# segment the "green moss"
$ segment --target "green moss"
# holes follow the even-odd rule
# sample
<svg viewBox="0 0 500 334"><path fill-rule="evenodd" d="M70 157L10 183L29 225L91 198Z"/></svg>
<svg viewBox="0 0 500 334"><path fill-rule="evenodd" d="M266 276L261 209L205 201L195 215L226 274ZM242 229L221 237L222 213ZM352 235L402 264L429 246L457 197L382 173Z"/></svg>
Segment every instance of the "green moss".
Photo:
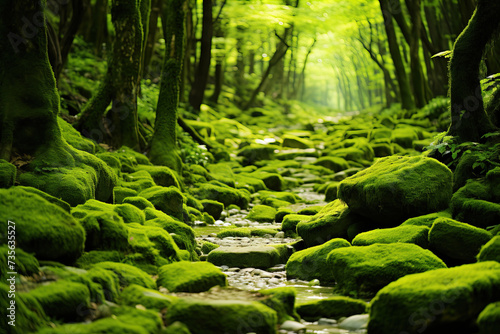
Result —
<svg viewBox="0 0 500 334"><path fill-rule="evenodd" d="M88 278L93 282L100 285L102 288L105 299L113 302L117 301L120 289L119 286L119 280L118 275L111 271L102 268L94 267L87 271L88 272L84 275Z"/></svg>
<svg viewBox="0 0 500 334"><path fill-rule="evenodd" d="M340 171L348 169L350 167L348 162L343 158L339 157L332 157L328 156L330 157L321 157L313 164L325 167L335 172L340 172Z"/></svg>
<svg viewBox="0 0 500 334"><path fill-rule="evenodd" d="M206 241L204 241L202 245L201 249L203 253L203 254L207 254L211 252L213 250L221 246L217 244L216 244Z"/></svg>
<svg viewBox="0 0 500 334"><path fill-rule="evenodd" d="M120 299L122 304L134 307L137 305L142 305L148 309L152 309L160 311L164 309L168 308L177 301L177 298L172 296L162 294L156 290L150 289L145 288L138 285L132 284L123 290L121 294Z"/></svg>
<svg viewBox="0 0 500 334"><path fill-rule="evenodd" d="M108 262L100 262L95 265L94 268L99 268L108 270L114 273L118 276L120 286L125 287L129 286L131 284L136 284L142 286L146 288L154 289L156 286L153 280L148 274L141 270L133 266L124 263Z"/></svg>
<svg viewBox="0 0 500 334"><path fill-rule="evenodd" d="M256 227L258 228L251 228L250 230L251 236L259 237L263 237L266 235L268 235L275 236L278 231L278 228L262 228Z"/></svg>
<svg viewBox="0 0 500 334"><path fill-rule="evenodd" d="M77 149L83 151L93 154L97 151L98 147L96 143L89 139L84 137L71 125L60 117L57 117L57 121L60 129L61 129L61 134L62 136L68 144Z"/></svg>
<svg viewBox="0 0 500 334"><path fill-rule="evenodd" d="M247 268L258 268L267 269L279 263L280 259L280 254L274 247L266 246L251 246L247 247L221 247L211 251L206 260L218 266L225 265L230 267Z"/></svg>
<svg viewBox="0 0 500 334"><path fill-rule="evenodd" d="M263 180L258 178L254 177L247 173L243 173L239 174L235 174L234 177L235 183L235 187L239 189L246 189L252 193L267 189L267 187Z"/></svg>
<svg viewBox="0 0 500 334"><path fill-rule="evenodd" d="M366 313L368 304L364 301L347 297L337 296L325 299L317 300L304 303L297 305L296 309L298 314L304 319L308 321L316 321L321 318L337 319L343 317L347 317L358 314Z"/></svg>
<svg viewBox="0 0 500 334"><path fill-rule="evenodd" d="M271 198L272 199L277 199L283 201L285 201L292 204L295 204L301 200L300 198L297 194L290 192L284 192L264 191L260 191L258 194L258 198L263 202L267 202L265 201Z"/></svg>
<svg viewBox="0 0 500 334"><path fill-rule="evenodd" d="M122 204L125 198L137 196L137 191L133 189L120 186L118 186L113 188L113 203L116 204Z"/></svg>
<svg viewBox="0 0 500 334"><path fill-rule="evenodd" d="M151 258L152 262L156 261L156 254L158 254L169 261L177 261L179 258L179 249L177 245L170 234L161 227L151 226L144 226L137 224L129 224L127 226L129 233L129 242L133 250L146 256Z"/></svg>
<svg viewBox="0 0 500 334"><path fill-rule="evenodd" d="M294 214L294 211L290 209L286 208L281 208L277 210L275 217L275 219L274 219L276 223L282 223L282 222L284 218L285 217L290 214Z"/></svg>
<svg viewBox="0 0 500 334"><path fill-rule="evenodd" d="M216 164L210 164L206 167L207 169L210 173L213 179L216 180L233 188L235 187L235 184L234 175L231 168L228 164L224 163L220 163Z"/></svg>
<svg viewBox="0 0 500 334"><path fill-rule="evenodd" d="M122 169L122 164L120 160L113 153L109 152L104 152L102 153L97 153L96 156L97 157L105 162L115 173L118 177L121 177Z"/></svg>
<svg viewBox="0 0 500 334"><path fill-rule="evenodd" d="M252 208L250 212L246 217L246 219L259 222L260 223L272 223L274 220L276 214L276 210L272 207L264 205L257 205Z"/></svg>
<svg viewBox="0 0 500 334"><path fill-rule="evenodd" d="M175 242L180 249L184 249L190 251L188 252L193 252L196 247L196 243L194 230L186 224L178 221L166 215L162 216L151 220L148 220L145 224L145 226L153 226L162 228L172 236Z"/></svg>
<svg viewBox="0 0 500 334"><path fill-rule="evenodd" d="M495 261L500 262L500 236L498 235L496 236L495 236L489 241L486 244L482 246L480 251L477 257L478 261L478 262L491 261Z"/></svg>
<svg viewBox="0 0 500 334"><path fill-rule="evenodd" d="M375 157L383 157L390 156L394 154L394 150L392 146L387 143L375 143L371 145L375 155Z"/></svg>
<svg viewBox="0 0 500 334"><path fill-rule="evenodd" d="M500 220L500 190L500 168L498 167L487 173L486 178L477 180L469 180L466 185L455 192L451 201L451 206L453 217L458 220L467 222L475 226L482 227L486 227L498 224Z"/></svg>
<svg viewBox="0 0 500 334"><path fill-rule="evenodd" d="M276 334L277 318L276 312L268 307L258 302L222 300L207 300L209 301L183 299L172 306L166 315L166 325L171 324L177 321L184 323L192 333L217 334L228 332L240 331L244 333L254 332L260 334Z"/></svg>
<svg viewBox="0 0 500 334"><path fill-rule="evenodd" d="M298 223L308 221L312 218L308 215L294 214L287 214L283 219L282 225L281 228L285 233L291 235L296 233L296 230Z"/></svg>
<svg viewBox="0 0 500 334"><path fill-rule="evenodd" d="M284 208L290 206L292 203L282 200L272 197L267 197L262 203L265 205L270 206L276 209Z"/></svg>
<svg viewBox="0 0 500 334"><path fill-rule="evenodd" d="M5 160L1 159L0 160L0 188L8 188L14 185L16 179L17 171L16 167Z"/></svg>
<svg viewBox="0 0 500 334"><path fill-rule="evenodd" d="M257 179L262 180L268 189L276 191L280 191L284 190L285 186L285 182L283 178L280 174L276 173L272 173L264 172L257 170L257 171L250 173L249 176Z"/></svg>
<svg viewBox="0 0 500 334"><path fill-rule="evenodd" d="M162 320L159 313L155 311L146 310L142 310L137 308L122 306L123 307L114 308L112 309L113 313L117 320L125 324L130 325L138 325L144 329L145 329L147 333L159 333L162 328Z"/></svg>
<svg viewBox="0 0 500 334"><path fill-rule="evenodd" d="M494 334L500 332L500 302L496 302L488 305L479 315L477 322L479 329L479 334Z"/></svg>
<svg viewBox="0 0 500 334"><path fill-rule="evenodd" d="M419 139L417 134L414 129L415 128L409 127L405 127L403 128L397 128L393 130L391 137L391 141L403 147L404 148L413 148L413 142L418 140Z"/></svg>
<svg viewBox="0 0 500 334"><path fill-rule="evenodd" d="M153 204L155 208L165 213L182 221L183 219L183 210L184 198L178 188L174 187L164 187L156 186L142 191L139 195L145 198Z"/></svg>
<svg viewBox="0 0 500 334"><path fill-rule="evenodd" d="M217 233L217 237L219 238L234 237L245 237L250 238L251 236L251 228L242 227L240 228L229 228L223 229Z"/></svg>
<svg viewBox="0 0 500 334"><path fill-rule="evenodd" d="M147 165L151 165L151 164L146 156L146 155L140 153L126 146L122 146L122 147L114 152L117 157L121 160L126 160L130 161L130 160L134 161L138 164Z"/></svg>
<svg viewBox="0 0 500 334"><path fill-rule="evenodd" d="M210 200L214 200L223 203L225 207L227 207L232 204L238 205L241 209L247 208L248 204L250 201L250 196L244 190L240 189L235 189L221 184L205 183L196 188L192 190L192 194L197 198L201 200L207 199Z"/></svg>
<svg viewBox="0 0 500 334"><path fill-rule="evenodd" d="M158 278L156 283L158 287L162 286L173 292L202 292L207 291L214 286L219 286L223 287L227 285L226 275L218 268L212 264L207 262L187 262L183 261L166 265L160 268Z"/></svg>
<svg viewBox="0 0 500 334"><path fill-rule="evenodd" d="M342 247L350 247L350 243L343 239L336 238L318 246L308 248L294 253L290 258L286 264L286 269L287 279L291 279L296 278L309 281L317 278L321 283L323 285L334 282L330 266L328 265L327 260L328 254L333 250Z"/></svg>
<svg viewBox="0 0 500 334"><path fill-rule="evenodd" d="M0 189L0 228L7 233L8 227L8 221L13 221L15 225L16 237L16 245L25 251L34 254L40 260L58 261L64 263L71 264L82 254L84 246L85 232L80 223L69 214L58 206L54 205L37 195L15 187L7 189Z"/></svg>
<svg viewBox="0 0 500 334"><path fill-rule="evenodd" d="M414 244L396 243L394 244L376 244L368 246L358 246L338 248L330 252L327 259L328 264L332 271L333 277L337 283L337 287L343 294L367 296L372 296L379 290L391 282L406 275L442 268L446 268L446 265L436 256L428 250L425 250Z"/></svg>
<svg viewBox="0 0 500 334"><path fill-rule="evenodd" d="M47 315L52 319L68 321L74 321L82 319L87 310L90 306L90 293L88 288L83 284L61 280L45 285L43 285L26 293L19 293L22 295L27 294L37 300Z"/></svg>
<svg viewBox="0 0 500 334"><path fill-rule="evenodd" d="M16 189L21 189L27 192L35 194L40 196L51 203L57 206L58 206L67 212L71 212L71 208L70 205L66 202L60 199L50 195L38 189L32 187L18 186L17 185Z"/></svg>
<svg viewBox="0 0 500 334"><path fill-rule="evenodd" d="M404 226L400 226L393 228L381 229L377 229L359 234L353 239L352 244L354 246L366 246L378 243L386 244L391 243L410 243L415 244L423 248L428 248L428 239L429 227L423 226L408 225Z"/></svg>
<svg viewBox="0 0 500 334"><path fill-rule="evenodd" d="M239 151L237 155L243 158L245 164L248 165L255 164L255 162L265 160L273 160L275 150L279 149L279 146L271 145L259 145L253 144L245 147Z"/></svg>
<svg viewBox="0 0 500 334"><path fill-rule="evenodd" d="M163 334L191 334L188 327L184 324L180 322L174 322L165 329L162 333Z"/></svg>
<svg viewBox="0 0 500 334"><path fill-rule="evenodd" d="M298 211L297 214L302 215L314 216L315 215L324 208L322 207L324 206L308 206Z"/></svg>
<svg viewBox="0 0 500 334"><path fill-rule="evenodd" d="M352 211L371 219L384 226L393 226L401 224L405 219L446 209L451 198L452 190L452 173L447 167L436 160L421 156L411 157L392 156L378 160L374 165L342 181L339 186L338 195L349 207Z"/></svg>
<svg viewBox="0 0 500 334"><path fill-rule="evenodd" d="M180 189L181 188L180 183L178 180L179 178L176 173L176 172L169 168L164 166L158 166L138 164L135 168L138 171L145 171L149 173L153 180L156 185L164 187L168 187L173 186Z"/></svg>
<svg viewBox="0 0 500 334"><path fill-rule="evenodd" d="M202 200L201 202L204 211L212 216L216 220L220 219L221 214L224 209L224 204L214 200Z"/></svg>
<svg viewBox="0 0 500 334"><path fill-rule="evenodd" d="M48 328L40 330L37 334L65 334L69 333L76 334L148 334L148 331L139 324L127 324L113 318L105 318L86 324L67 324L54 328Z"/></svg>
<svg viewBox="0 0 500 334"><path fill-rule="evenodd" d="M440 269L407 276L391 283L377 293L370 306L370 320L368 324L368 332L374 334L398 333L402 332L413 333L420 333L424 327L426 332L433 333L454 333L475 332L470 326L485 307L490 303L500 300L500 263L489 261L446 269ZM407 321L412 318L416 321Z"/></svg>
<svg viewBox="0 0 500 334"><path fill-rule="evenodd" d="M117 250L122 251L128 249L128 231L122 219L118 213L114 211L114 206L96 201L92 200L83 205L80 205L72 210L73 217L77 218L83 226L86 234L85 245L85 251L96 250Z"/></svg>
<svg viewBox="0 0 500 334"><path fill-rule="evenodd" d="M14 270L9 270L8 265L8 260L9 260L15 263L15 272L21 275L27 276L31 276L35 274L39 273L39 264L37 259L32 255L22 250L21 248L17 247L14 249L10 249L7 244L3 244L5 245L0 246L0 279L3 279L7 277L7 272L11 272Z"/></svg>
<svg viewBox="0 0 500 334"><path fill-rule="evenodd" d="M154 181L150 174L147 171L141 170L128 174L123 174L123 180L120 180L118 184L120 186L132 189L139 193L139 192L156 186Z"/></svg>
<svg viewBox="0 0 500 334"><path fill-rule="evenodd" d="M300 318L295 309L296 292L295 288L291 287L280 287L264 290L260 290L259 294L266 296L270 296L271 297L260 302L276 311L278 318L278 323L282 323L287 320L294 320L298 321Z"/></svg>
<svg viewBox="0 0 500 334"><path fill-rule="evenodd" d="M492 237L491 233L483 229L479 228L447 218L439 218L434 223L429 233L429 243L430 249L440 256L447 260L457 261L460 263L471 263L476 261L476 257L482 246L488 242Z"/></svg>
<svg viewBox="0 0 500 334"><path fill-rule="evenodd" d="M441 212L433 213L421 216L411 218L402 223L401 226L413 225L414 226L425 226L431 228L434 222L439 218L452 218L450 212L446 211L439 211Z"/></svg>
<svg viewBox="0 0 500 334"><path fill-rule="evenodd" d="M147 208L154 208L154 205L150 202L144 198L139 196L133 196L131 197L127 197L123 199L122 203L125 204L130 204L143 211Z"/></svg>
<svg viewBox="0 0 500 334"><path fill-rule="evenodd" d="M359 221L358 216L353 214L347 206L339 200L336 200L325 206L318 214L311 217L309 217L307 221L300 222L297 226L297 232L303 239L307 247L319 245L329 240L336 238L347 238L347 228L355 221Z"/></svg>
<svg viewBox="0 0 500 334"><path fill-rule="evenodd" d="M9 300L13 299L7 298L10 293L10 286L6 285L4 279L0 284L0 294L3 296L0 299L0 308L2 309L2 313L6 319L0 322L0 330L4 333L23 334L35 331L39 328L47 324L48 320L42 307L34 297L28 294L20 293L16 292L15 301L14 311L8 309L12 307ZM14 320L15 326L12 326L8 323Z"/></svg>
<svg viewBox="0 0 500 334"><path fill-rule="evenodd" d="M328 184L325 190L325 201L327 202L331 202L337 199L339 197L337 196L338 192L339 182L334 182L329 184Z"/></svg>
<svg viewBox="0 0 500 334"><path fill-rule="evenodd" d="M288 134L287 134L283 136L282 147L294 148L303 149L313 148L314 146L313 142L307 139Z"/></svg>

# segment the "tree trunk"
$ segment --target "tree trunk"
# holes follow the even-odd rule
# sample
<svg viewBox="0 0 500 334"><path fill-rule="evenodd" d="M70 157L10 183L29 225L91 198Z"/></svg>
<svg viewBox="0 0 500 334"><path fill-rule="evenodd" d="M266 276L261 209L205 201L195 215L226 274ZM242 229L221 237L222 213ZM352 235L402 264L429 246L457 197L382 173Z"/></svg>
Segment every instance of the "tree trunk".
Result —
<svg viewBox="0 0 500 334"><path fill-rule="evenodd" d="M426 82L423 72L420 59L420 37L422 26L422 22L420 13L421 7L421 0L406 0L407 7L411 17L412 23L410 39L410 59L411 77L413 85L413 90L415 98L415 104L417 108L423 108L427 103L427 101L425 92Z"/></svg>
<svg viewBox="0 0 500 334"><path fill-rule="evenodd" d="M212 4L212 0L203 0L203 10L202 33L200 51L200 57L198 67L196 73L196 78L193 84L190 92L189 101L190 105L194 108L194 110L199 112L201 104L202 104L208 80L211 60L212 39L213 33L213 23Z"/></svg>
<svg viewBox="0 0 500 334"><path fill-rule="evenodd" d="M396 34L389 9L388 0L379 0L384 19L389 46L390 53L394 63L397 81L398 82L401 99L403 109L410 110L415 107L410 88L402 57L399 48Z"/></svg>
<svg viewBox="0 0 500 334"><path fill-rule="evenodd" d="M479 0L478 5L470 22L455 43L450 64L450 87L452 124L448 132L451 135L457 136L464 141L479 141L484 134L493 130L493 125L485 112L479 77L479 69L485 47L500 24L500 3L496 0Z"/></svg>
<svg viewBox="0 0 500 334"><path fill-rule="evenodd" d="M140 4L134 0L114 0L112 6L112 20L115 30L116 37L113 42L111 56L109 60L107 73L97 92L86 105L76 125L85 136L98 140L102 138L113 147L128 146L138 151L145 146L144 140L139 136L137 116L137 96L143 50L143 28ZM105 115L106 109L112 103L111 111Z"/></svg>
<svg viewBox="0 0 500 334"><path fill-rule="evenodd" d="M184 60L185 28L184 24L185 20L186 6L185 0L168 0L165 7L164 26L166 46L160 91L157 108L154 132L151 144L151 148L148 154L151 161L155 164L167 166L179 172L182 172L182 162L177 151L177 139L176 135L177 115L177 111L179 100L179 88L182 72L182 68Z"/></svg>

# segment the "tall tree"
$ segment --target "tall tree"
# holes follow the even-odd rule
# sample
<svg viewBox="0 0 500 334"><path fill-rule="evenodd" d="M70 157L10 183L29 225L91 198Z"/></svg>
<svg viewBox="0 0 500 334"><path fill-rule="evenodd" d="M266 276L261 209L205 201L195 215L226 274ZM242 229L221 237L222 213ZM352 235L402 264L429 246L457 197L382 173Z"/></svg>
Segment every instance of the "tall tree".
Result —
<svg viewBox="0 0 500 334"><path fill-rule="evenodd" d="M163 72L156 114L155 127L150 150L148 154L151 161L156 164L167 166L179 172L182 170L182 162L178 153L176 133L177 117L178 119L177 111L179 100L179 89L184 59L185 31L186 0L168 0L165 6L164 25L164 32L166 43Z"/></svg>

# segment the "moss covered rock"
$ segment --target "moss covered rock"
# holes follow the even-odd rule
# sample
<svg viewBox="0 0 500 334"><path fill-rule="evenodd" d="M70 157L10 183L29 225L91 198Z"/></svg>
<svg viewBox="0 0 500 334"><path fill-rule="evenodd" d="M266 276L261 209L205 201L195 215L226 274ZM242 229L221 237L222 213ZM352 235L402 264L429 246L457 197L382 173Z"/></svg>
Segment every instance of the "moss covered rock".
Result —
<svg viewBox="0 0 500 334"><path fill-rule="evenodd" d="M279 149L279 146L271 145L259 145L253 144L245 147L239 151L237 155L243 158L245 164L248 165L253 164L258 161L267 160L271 160L274 156L274 152Z"/></svg>
<svg viewBox="0 0 500 334"><path fill-rule="evenodd" d="M72 321L81 320L88 311L90 304L90 293L88 288L83 284L61 280L49 284L40 286L28 292L29 295L35 299L41 305L47 316L57 320Z"/></svg>
<svg viewBox="0 0 500 334"><path fill-rule="evenodd" d="M268 199L277 199L288 203L288 205L290 204L294 204L300 201L300 197L294 193L290 192L286 192L266 191L260 191L257 196L263 203L266 203Z"/></svg>
<svg viewBox="0 0 500 334"><path fill-rule="evenodd" d="M351 211L344 203L339 200L335 200L327 205L317 214L309 218L309 220L301 222L297 225L297 232L303 239L307 247L319 245L329 240L336 238L342 238L347 239L347 232L348 228L354 221L365 220L354 214Z"/></svg>
<svg viewBox="0 0 500 334"><path fill-rule="evenodd" d="M129 286L131 284L136 284L146 288L152 289L156 288L156 284L148 274L140 269L125 263L107 262L100 262L95 265L94 268L99 268L104 269L110 271L114 273L118 276L120 286L125 287Z"/></svg>
<svg viewBox="0 0 500 334"><path fill-rule="evenodd" d="M183 219L183 210L184 198L182 194L178 188L170 186L171 187L163 187L157 186L145 190L139 193L139 196L143 197L153 204L155 208L165 213L182 221Z"/></svg>
<svg viewBox="0 0 500 334"><path fill-rule="evenodd" d="M296 278L309 281L317 278L321 283L323 285L334 282L332 273L327 261L328 254L333 250L340 247L348 247L351 245L345 240L336 238L318 246L308 248L294 253L291 256L286 264L286 269L287 279Z"/></svg>
<svg viewBox="0 0 500 334"><path fill-rule="evenodd" d="M131 197L127 197L123 199L122 203L125 204L130 204L143 211L147 208L154 208L154 206L151 202L144 198L139 196L133 196Z"/></svg>
<svg viewBox="0 0 500 334"><path fill-rule="evenodd" d="M368 246L343 247L332 250L329 254L327 260L332 271L333 277L337 283L337 287L343 294L372 296L379 290L389 283L409 274L417 273L442 268L446 268L446 265L436 256L431 252L413 244L396 243L394 244L376 244Z"/></svg>
<svg viewBox="0 0 500 334"><path fill-rule="evenodd" d="M241 209L247 208L250 198L249 194L245 193L244 190L239 189L235 189L225 185L209 183L204 183L198 188L193 189L192 192L195 197L201 200L205 199L217 201L223 203L225 207L227 207L232 204L238 205Z"/></svg>
<svg viewBox="0 0 500 334"><path fill-rule="evenodd" d="M16 167L5 160L1 159L0 160L0 188L8 188L14 185L16 179L17 171Z"/></svg>
<svg viewBox="0 0 500 334"><path fill-rule="evenodd" d="M170 234L161 227L153 226L144 226L137 224L129 224L127 226L129 233L129 243L134 251L145 255L154 257L155 253L154 249L157 250L158 254L169 261L175 261L179 260L179 248Z"/></svg>
<svg viewBox="0 0 500 334"><path fill-rule="evenodd" d="M166 215L161 215L160 217L156 218L146 221L145 226L152 226L161 228L170 234L173 239L179 248L189 251L190 253L193 252L196 247L195 232L191 227L184 223L178 221Z"/></svg>
<svg viewBox="0 0 500 334"><path fill-rule="evenodd" d="M477 258L479 262L490 261L495 261L500 262L500 236L498 235L494 237L484 245L482 246Z"/></svg>
<svg viewBox="0 0 500 334"><path fill-rule="evenodd" d="M413 142L418 140L419 139L417 134L415 130L411 127L403 127L401 128L397 128L392 131L391 140L393 142L405 148L410 149L408 148L413 148Z"/></svg>
<svg viewBox="0 0 500 334"><path fill-rule="evenodd" d="M138 171L144 171L148 172L151 176L153 180L156 185L164 187L168 187L173 186L180 189L180 184L178 180L178 177L175 172L171 169L165 166L161 166L147 165L139 164L134 168Z"/></svg>
<svg viewBox="0 0 500 334"><path fill-rule="evenodd" d="M315 162L313 163L316 165L325 167L335 172L340 172L340 171L348 169L350 167L349 164L344 158L340 157L321 157Z"/></svg>
<svg viewBox="0 0 500 334"><path fill-rule="evenodd" d="M289 235L293 235L296 233L297 225L302 222L311 220L311 216L307 215L297 214L289 214L285 216L284 216L281 229L287 234Z"/></svg>
<svg viewBox="0 0 500 334"><path fill-rule="evenodd" d="M295 148L300 149L304 149L313 148L314 146L313 142L307 139L298 137L298 136L293 135L289 134L287 134L283 136L282 140L282 147Z"/></svg>
<svg viewBox="0 0 500 334"><path fill-rule="evenodd" d="M83 252L85 237L85 232L81 224L66 211L35 194L16 187L12 187L8 189L0 189L0 228L7 233L9 220L15 223L16 239L16 245L24 251L35 254L38 260L56 261L68 264L73 263Z"/></svg>
<svg viewBox="0 0 500 334"><path fill-rule="evenodd" d="M222 211L224 210L224 204L220 202L213 200L202 200L201 203L203 207L203 210L212 216L216 220L220 219Z"/></svg>
<svg viewBox="0 0 500 334"><path fill-rule="evenodd" d="M8 277L7 273L14 271L9 269L9 260L15 262L15 272L21 275L27 276L31 276L35 274L39 273L39 263L37 259L32 255L22 250L21 248L17 247L14 250L14 247L10 248L7 244L3 244L5 245L0 246L0 280Z"/></svg>
<svg viewBox="0 0 500 334"><path fill-rule="evenodd" d="M174 263L161 267L159 271L159 276L156 283L158 287L162 286L173 292L204 292L217 285L223 287L227 285L227 281L226 276L221 270L210 263L204 262L188 262L182 261L180 262Z"/></svg>
<svg viewBox="0 0 500 334"><path fill-rule="evenodd" d="M434 223L429 233L429 244L431 249L437 254L447 260L456 261L459 263L471 263L476 261L476 258L482 246L486 244L492 237L491 233L483 229L479 228L447 218L439 218Z"/></svg>
<svg viewBox="0 0 500 334"><path fill-rule="evenodd" d="M500 299L500 263L490 261L456 267L448 269L440 269L403 277L381 289L371 303L370 310L370 320L368 324L368 332L375 334L398 333L404 332L415 334L424 332L429 333L470 333L475 332L473 324L480 313L487 305Z"/></svg>
<svg viewBox="0 0 500 334"><path fill-rule="evenodd" d="M295 309L296 292L295 288L291 287L279 287L259 291L259 295L270 296L270 298L262 300L261 303L275 310L278 316L278 323L282 323L287 320L299 320L300 318Z"/></svg>
<svg viewBox="0 0 500 334"><path fill-rule="evenodd" d="M221 246L220 245L216 244L206 241L204 241L201 247L201 251L205 254L207 254L211 252L213 250Z"/></svg>
<svg viewBox="0 0 500 334"><path fill-rule="evenodd" d="M184 323L192 333L216 334L225 333L243 333L270 334L276 333L277 319L276 312L270 308L258 302L223 300L207 300L183 299L173 305L166 314L166 325L171 324L177 321Z"/></svg>
<svg viewBox="0 0 500 334"><path fill-rule="evenodd" d="M151 176L147 171L143 170L127 174L123 174L122 179L118 184L119 186L135 190L136 192L140 192L149 188L156 186L155 182Z"/></svg>
<svg viewBox="0 0 500 334"><path fill-rule="evenodd" d="M498 224L500 220L500 166L487 173L485 178L477 180L469 180L466 185L455 192L451 201L451 206L453 218L461 221L465 221L472 225L485 228L486 227Z"/></svg>
<svg viewBox="0 0 500 334"><path fill-rule="evenodd" d="M328 185L325 190L325 201L327 202L331 202L337 199L338 197L338 192L339 182L333 182Z"/></svg>
<svg viewBox="0 0 500 334"><path fill-rule="evenodd" d="M338 296L336 297L332 297L325 299L317 300L299 304L296 309L298 314L304 319L308 321L316 321L321 318L330 318L337 319L343 317L348 317L352 315L366 313L368 304L364 301L347 297Z"/></svg>
<svg viewBox="0 0 500 334"><path fill-rule="evenodd" d="M39 334L65 334L69 333L76 334L149 334L149 332L140 325L142 324L128 324L113 318L104 318L87 324L83 323L79 324L67 324L53 328L45 328L36 333Z"/></svg>
<svg viewBox="0 0 500 334"><path fill-rule="evenodd" d="M115 204L119 204L123 203L123 200L128 197L133 197L138 195L137 191L133 189L121 186L117 186L113 188L113 203Z"/></svg>
<svg viewBox="0 0 500 334"><path fill-rule="evenodd" d="M406 226L410 225L419 226L425 226L431 228L435 221L439 218L452 218L451 213L452 212L446 211L441 211L439 212L433 213L421 216L410 218L401 224L401 226Z"/></svg>
<svg viewBox="0 0 500 334"><path fill-rule="evenodd" d="M279 263L280 255L276 248L267 246L252 246L248 247L220 247L210 252L208 256L207 261L219 266L226 265L230 267L247 268L251 267L254 268L260 268L264 269L272 267Z"/></svg>
<svg viewBox="0 0 500 334"><path fill-rule="evenodd" d="M279 208L277 211L274 219L276 223L282 223L284 217L290 214L294 214L294 211L288 208Z"/></svg>
<svg viewBox="0 0 500 334"><path fill-rule="evenodd" d="M257 205L252 208L250 212L246 217L246 219L259 222L260 223L272 223L274 220L276 213L276 209L272 207L264 205Z"/></svg>
<svg viewBox="0 0 500 334"><path fill-rule="evenodd" d="M249 228L244 227L238 228L234 228L230 227L230 228L223 229L218 232L217 235L218 238L235 237L245 237L250 238L251 236L251 229Z"/></svg>
<svg viewBox="0 0 500 334"><path fill-rule="evenodd" d="M392 228L381 229L377 229L359 234L353 239L352 244L354 246L366 246L378 243L386 244L391 243L410 243L415 244L423 248L428 248L428 239L429 227L423 226L408 225L404 226L400 226Z"/></svg>
<svg viewBox="0 0 500 334"><path fill-rule="evenodd" d="M479 315L477 322L479 329L479 334L495 334L500 332L500 302L496 302L488 305Z"/></svg>
<svg viewBox="0 0 500 334"><path fill-rule="evenodd" d="M447 207L452 195L452 173L447 167L436 160L421 156L413 157L392 156L378 160L374 165L342 181L339 186L338 195L349 207L352 211L369 218L384 226L393 226L401 224L405 219L441 210Z"/></svg>
<svg viewBox="0 0 500 334"><path fill-rule="evenodd" d="M148 289L143 287L135 284L131 284L121 292L120 299L123 304L134 307L137 305L142 305L148 309L152 309L160 311L164 309L168 308L177 301L177 298L173 296L165 295L157 291L158 290Z"/></svg>
<svg viewBox="0 0 500 334"><path fill-rule="evenodd" d="M186 325L182 323L177 321L169 325L162 333L163 334L191 334L190 330L189 329Z"/></svg>
<svg viewBox="0 0 500 334"><path fill-rule="evenodd" d="M258 170L248 175L250 176L257 179L262 180L265 185L268 189L276 191L280 191L285 190L285 182L283 178L280 174L276 173L271 173Z"/></svg>
<svg viewBox="0 0 500 334"><path fill-rule="evenodd" d="M117 251L104 251L94 250L92 251L86 252L76 261L75 265L80 268L86 269L90 269L96 263L109 261L114 262L121 262L125 256L123 254Z"/></svg>
<svg viewBox="0 0 500 334"><path fill-rule="evenodd" d="M1 280L0 285L0 294L3 296L0 299L0 305L4 318L0 323L0 330L2 333L21 334L32 332L49 323L43 308L37 300L31 295L24 293L17 293L15 299L15 306L11 306L8 296L11 292L11 287L3 282L11 283L8 281Z"/></svg>
<svg viewBox="0 0 500 334"><path fill-rule="evenodd" d="M78 131L70 124L66 121L60 117L57 117L57 121L60 129L61 129L61 134L62 136L68 144L77 149L83 151L93 154L96 152L98 145L91 140L87 138L82 136L79 131Z"/></svg>

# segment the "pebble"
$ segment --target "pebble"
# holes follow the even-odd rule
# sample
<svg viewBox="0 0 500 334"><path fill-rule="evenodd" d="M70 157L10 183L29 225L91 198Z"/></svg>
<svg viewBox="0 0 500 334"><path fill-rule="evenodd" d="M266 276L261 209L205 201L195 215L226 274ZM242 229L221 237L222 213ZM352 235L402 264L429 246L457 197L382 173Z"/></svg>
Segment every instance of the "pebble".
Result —
<svg viewBox="0 0 500 334"><path fill-rule="evenodd" d="M312 280L307 284L310 286L318 286L320 285L320 281L318 279L314 279Z"/></svg>
<svg viewBox="0 0 500 334"><path fill-rule="evenodd" d="M337 321L333 319L323 318L321 318L317 321L318 325L336 325L337 323Z"/></svg>
<svg viewBox="0 0 500 334"><path fill-rule="evenodd" d="M361 314L357 315L354 315L347 318L341 322L339 324L339 328L354 331L359 330L367 327L367 325L369 318L369 314Z"/></svg>
<svg viewBox="0 0 500 334"><path fill-rule="evenodd" d="M288 320L282 323L280 327L281 330L297 332L306 330L306 326L300 323L295 321Z"/></svg>

